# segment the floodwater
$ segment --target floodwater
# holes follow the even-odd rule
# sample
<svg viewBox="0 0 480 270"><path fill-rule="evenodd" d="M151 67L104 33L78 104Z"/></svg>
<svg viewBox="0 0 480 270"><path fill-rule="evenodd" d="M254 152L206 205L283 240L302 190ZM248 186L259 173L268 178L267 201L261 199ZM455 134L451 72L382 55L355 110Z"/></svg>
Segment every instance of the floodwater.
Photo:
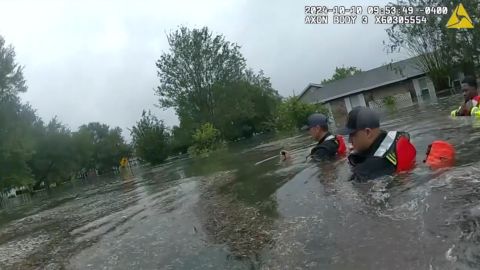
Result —
<svg viewBox="0 0 480 270"><path fill-rule="evenodd" d="M8 200L0 211L0 269L357 269L480 269L480 165L479 160L480 120L466 118L452 119L448 117L452 104L461 98L455 97L432 105L416 106L391 113L383 118L384 129L408 131L418 151L416 169L411 173L360 184L349 182L349 167L345 160L321 164L305 163L306 148L292 151L293 161L283 164L276 158L254 165L278 153L280 149L294 149L312 143L305 135L274 141L261 137L235 145L229 149L202 159L181 159L153 168L137 168L115 177L91 179L85 182L77 182L31 197L19 197ZM457 148L457 166L446 171L431 171L423 166L422 161L428 144L435 139L449 140Z"/></svg>

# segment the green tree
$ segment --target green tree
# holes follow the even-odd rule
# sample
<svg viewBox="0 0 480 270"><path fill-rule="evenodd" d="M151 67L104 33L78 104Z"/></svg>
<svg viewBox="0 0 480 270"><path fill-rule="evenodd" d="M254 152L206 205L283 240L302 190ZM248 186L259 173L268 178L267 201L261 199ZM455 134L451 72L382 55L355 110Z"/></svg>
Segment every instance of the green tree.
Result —
<svg viewBox="0 0 480 270"><path fill-rule="evenodd" d="M228 141L249 137L256 133L262 132L271 128L277 105L281 99L278 94L272 87L270 81L261 71L257 74L251 70L245 68L245 61L239 50L239 46L226 40L220 35L215 36L206 28L190 30L184 27L168 35L170 51L163 54L157 62L160 85L157 90L162 107L174 107L180 120L180 127L173 129L175 149L182 149L186 146L190 145L191 131L199 128L201 124L212 123ZM182 139L177 139L176 134L181 135Z"/></svg>
<svg viewBox="0 0 480 270"><path fill-rule="evenodd" d="M157 89L157 93L160 97L160 106L165 107L174 107L179 115L190 118L199 123L209 122L213 121L216 106L213 94L213 85L241 80L245 66L245 60L239 50L239 46L225 40L223 36L219 35L214 36L207 27L191 30L184 26L167 36L171 51L162 54L156 65L158 69L158 76L160 80L160 84Z"/></svg>
<svg viewBox="0 0 480 270"><path fill-rule="evenodd" d="M322 80L321 83L321 84L325 84L338 80L343 79L361 72L361 69L351 66L347 67L341 66L343 67L337 67L336 66L335 71L331 78Z"/></svg>
<svg viewBox="0 0 480 270"><path fill-rule="evenodd" d="M44 182L46 187L48 188L50 183L60 183L71 178L80 169L79 165L75 160L72 138L70 131L55 118L53 118L46 127L42 129L42 133L37 136L37 141L35 151L29 163L31 169L37 183Z"/></svg>
<svg viewBox="0 0 480 270"><path fill-rule="evenodd" d="M0 187L4 188L8 187L26 185L32 184L34 180L29 167L28 162L33 154L35 145L35 133L42 127L41 120L35 115L35 111L27 104L21 104L18 94L26 91L27 89L23 75L23 68L15 62L15 52L13 46L6 46L4 38L0 35L0 169Z"/></svg>
<svg viewBox="0 0 480 270"><path fill-rule="evenodd" d="M393 24L390 28L386 29L388 39L385 44L389 52L397 52L403 50L413 56L418 56L417 59L418 66L430 76L437 89L444 89L448 87L448 78L454 75L455 71L459 69L468 74L474 74L480 67L480 29L476 27L472 29L448 29L446 26L448 19L459 2L454 2L447 0L398 0L393 5L400 8L404 6L429 7L448 7L449 12L446 16L430 15L427 19L427 23L417 24ZM478 24L479 20L478 0L466 0L461 2L469 13L472 20Z"/></svg>
<svg viewBox="0 0 480 270"><path fill-rule="evenodd" d="M169 153L170 134L163 122L153 115L149 110L147 114L144 110L142 113L142 117L131 130L131 135L133 139L133 143L135 150L137 156L143 160L148 162L151 164L158 164L164 161L168 157Z"/></svg>
<svg viewBox="0 0 480 270"><path fill-rule="evenodd" d="M247 70L245 73L246 81L252 86L251 97L253 104L255 113L251 116L255 132L274 131L274 121L276 116L276 112L282 99L276 90L272 86L269 78L265 76L262 70L257 75L251 70Z"/></svg>
<svg viewBox="0 0 480 270"><path fill-rule="evenodd" d="M87 171L90 169L96 169L94 156L95 150L95 146L93 140L93 136L89 130L85 128L81 128L72 134L72 146L74 154L74 159L77 164L81 170Z"/></svg>
<svg viewBox="0 0 480 270"><path fill-rule="evenodd" d="M117 167L122 157L127 157L131 155L131 149L129 145L125 141L121 134L123 129L117 127L109 129L107 135L100 143L96 145L97 155L97 159L96 163L99 171L103 173L111 171L113 167Z"/></svg>
<svg viewBox="0 0 480 270"><path fill-rule="evenodd" d="M249 138L255 133L259 133L272 130L272 124L274 121L276 109L281 100L277 92L271 86L269 79L263 76L263 71L255 75L252 70L247 70L244 79L229 84L223 87L218 87L214 88L217 106L216 110L219 116L215 118L214 124L221 132L225 139L230 141L242 138Z"/></svg>
<svg viewBox="0 0 480 270"><path fill-rule="evenodd" d="M16 97L19 93L26 92L27 88L26 83L23 76L23 67L16 63L15 58L15 52L13 46L6 46L4 38L0 35L0 99L7 97Z"/></svg>
<svg viewBox="0 0 480 270"><path fill-rule="evenodd" d="M101 173L109 172L114 167L118 166L120 159L124 156L130 155L131 151L130 147L125 142L121 134L122 130L119 128L110 128L108 125L95 122L83 125L79 128L79 134L82 134L83 143L87 143L87 137L90 141L87 149L94 149L91 153L92 155L88 162L89 167L93 166Z"/></svg>
<svg viewBox="0 0 480 270"><path fill-rule="evenodd" d="M28 186L35 182L28 163L34 153L37 131L42 128L41 120L35 114L34 110L28 105L20 104L18 97L4 97L0 102L0 187L4 188L8 187L23 186Z"/></svg>
<svg viewBox="0 0 480 270"><path fill-rule="evenodd" d="M305 103L299 100L297 96L292 96L285 99L279 106L277 114L277 129L283 131L289 131L297 129L297 130L304 126L309 115L316 112L322 113L328 116L329 113L327 108L320 104L311 104Z"/></svg>

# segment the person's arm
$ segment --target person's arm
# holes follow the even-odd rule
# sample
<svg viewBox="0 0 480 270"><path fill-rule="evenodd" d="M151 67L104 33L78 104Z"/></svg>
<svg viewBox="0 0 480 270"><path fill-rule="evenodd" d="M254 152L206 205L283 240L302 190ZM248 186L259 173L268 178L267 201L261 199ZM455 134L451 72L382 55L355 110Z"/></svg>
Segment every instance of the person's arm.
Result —
<svg viewBox="0 0 480 270"><path fill-rule="evenodd" d="M470 112L471 102L469 101L470 102L466 102L462 104L457 112L457 116L469 116Z"/></svg>

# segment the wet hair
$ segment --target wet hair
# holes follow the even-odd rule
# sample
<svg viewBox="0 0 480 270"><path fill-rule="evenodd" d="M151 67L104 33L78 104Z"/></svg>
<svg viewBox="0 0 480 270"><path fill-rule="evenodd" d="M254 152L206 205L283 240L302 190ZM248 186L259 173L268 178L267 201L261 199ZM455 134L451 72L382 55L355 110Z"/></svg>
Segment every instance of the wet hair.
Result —
<svg viewBox="0 0 480 270"><path fill-rule="evenodd" d="M462 81L461 83L464 84L466 84L470 86L475 88L476 90L478 87L478 85L475 77L473 76L466 76Z"/></svg>

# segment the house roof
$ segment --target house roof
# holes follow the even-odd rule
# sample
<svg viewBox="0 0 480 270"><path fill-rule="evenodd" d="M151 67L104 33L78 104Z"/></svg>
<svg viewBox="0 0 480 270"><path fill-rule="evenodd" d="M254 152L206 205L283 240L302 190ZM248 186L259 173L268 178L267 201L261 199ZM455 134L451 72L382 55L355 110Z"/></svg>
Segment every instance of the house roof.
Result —
<svg viewBox="0 0 480 270"><path fill-rule="evenodd" d="M299 96L298 98L300 99L305 93L307 93L308 90L313 87L320 88L324 87L320 84L313 83L309 83L302 92Z"/></svg>
<svg viewBox="0 0 480 270"><path fill-rule="evenodd" d="M326 84L321 88L312 93L309 98L311 102L326 102L343 97L380 87L386 85L398 82L425 74L418 66L416 57L392 63L373 69L356 74L343 79ZM300 97L301 98L305 94L312 84L309 84Z"/></svg>

